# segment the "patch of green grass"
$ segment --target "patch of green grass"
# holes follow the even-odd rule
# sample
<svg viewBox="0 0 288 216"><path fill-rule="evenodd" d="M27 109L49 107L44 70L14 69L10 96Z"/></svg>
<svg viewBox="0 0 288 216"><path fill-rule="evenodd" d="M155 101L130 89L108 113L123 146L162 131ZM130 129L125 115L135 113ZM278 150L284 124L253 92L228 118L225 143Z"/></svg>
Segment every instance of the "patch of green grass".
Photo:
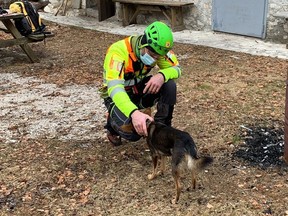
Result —
<svg viewBox="0 0 288 216"><path fill-rule="evenodd" d="M204 83L197 86L199 87L196 87L200 90L205 90L203 91L207 90L208 91L213 90L213 88L210 84Z"/></svg>
<svg viewBox="0 0 288 216"><path fill-rule="evenodd" d="M241 140L241 137L238 135L234 135L232 139L232 143L234 144L238 144Z"/></svg>

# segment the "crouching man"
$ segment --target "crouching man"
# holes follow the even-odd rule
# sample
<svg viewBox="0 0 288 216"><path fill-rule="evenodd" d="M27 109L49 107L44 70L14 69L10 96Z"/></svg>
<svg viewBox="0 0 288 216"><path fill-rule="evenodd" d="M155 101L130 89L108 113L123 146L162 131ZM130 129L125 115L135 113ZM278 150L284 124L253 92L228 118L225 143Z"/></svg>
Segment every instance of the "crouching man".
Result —
<svg viewBox="0 0 288 216"><path fill-rule="evenodd" d="M107 123L105 127L107 130L107 137L112 144L117 146L122 144L121 138L131 141L137 141L143 136L147 136L146 120L160 122L166 125L170 126L176 101L176 84L174 80L180 77L181 71L177 58L172 50L173 44L173 35L171 29L163 22L156 21L149 25L145 30L143 35L135 36L131 36L112 44L108 49L104 61L103 86L100 91L106 107L108 111ZM140 111L146 108L150 108L157 104L157 110L153 118L148 114ZM123 126L133 124L134 130L129 131L123 130ZM148 73L157 65L158 72L152 75Z"/></svg>

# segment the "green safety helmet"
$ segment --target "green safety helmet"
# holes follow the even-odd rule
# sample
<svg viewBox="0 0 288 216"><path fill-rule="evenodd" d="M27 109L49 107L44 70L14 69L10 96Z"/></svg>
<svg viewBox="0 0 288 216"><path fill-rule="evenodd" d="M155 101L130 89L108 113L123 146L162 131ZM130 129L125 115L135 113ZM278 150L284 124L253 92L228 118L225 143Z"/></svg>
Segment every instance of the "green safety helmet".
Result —
<svg viewBox="0 0 288 216"><path fill-rule="evenodd" d="M168 51L172 49L174 43L173 42L173 37L171 29L164 23L159 21L156 21L151 24L145 29L144 34L146 37L146 44L142 44L142 47L147 46L151 47L156 53L162 56L167 55Z"/></svg>

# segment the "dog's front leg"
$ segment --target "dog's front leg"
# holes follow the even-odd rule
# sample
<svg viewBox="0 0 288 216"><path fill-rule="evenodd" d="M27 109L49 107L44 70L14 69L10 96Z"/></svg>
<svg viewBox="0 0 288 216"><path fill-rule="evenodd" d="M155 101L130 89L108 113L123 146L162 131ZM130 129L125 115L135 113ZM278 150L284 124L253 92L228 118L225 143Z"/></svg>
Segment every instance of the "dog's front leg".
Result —
<svg viewBox="0 0 288 216"><path fill-rule="evenodd" d="M151 180L155 178L157 174L156 171L157 173L158 160L158 156L152 156L153 165L153 169L152 174L150 174L148 175L148 179Z"/></svg>
<svg viewBox="0 0 288 216"><path fill-rule="evenodd" d="M157 175L165 174L164 173L166 169L166 165L165 167L166 163L166 156L160 156L161 169L158 171Z"/></svg>

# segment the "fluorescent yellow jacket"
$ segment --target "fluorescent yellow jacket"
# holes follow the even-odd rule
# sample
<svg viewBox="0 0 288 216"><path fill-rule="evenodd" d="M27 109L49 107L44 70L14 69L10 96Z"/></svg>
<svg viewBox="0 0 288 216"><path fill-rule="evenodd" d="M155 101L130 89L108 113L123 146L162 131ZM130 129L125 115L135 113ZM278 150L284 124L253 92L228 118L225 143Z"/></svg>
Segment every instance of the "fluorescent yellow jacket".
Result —
<svg viewBox="0 0 288 216"><path fill-rule="evenodd" d="M130 36L111 45L108 49L105 56L104 65L103 84L106 91L106 95L110 97L118 108L128 117L129 117L134 110L138 109L136 105L131 101L128 95L125 90L125 87L135 85L135 80L139 81L148 74L153 67L149 67L144 65L140 60L139 55L139 50L138 46L141 36ZM173 51L169 51L166 56L158 59L155 65L159 66L159 71L163 74L165 78L165 82L171 79L176 79L180 77L181 73L181 69L179 65L178 61Z"/></svg>

